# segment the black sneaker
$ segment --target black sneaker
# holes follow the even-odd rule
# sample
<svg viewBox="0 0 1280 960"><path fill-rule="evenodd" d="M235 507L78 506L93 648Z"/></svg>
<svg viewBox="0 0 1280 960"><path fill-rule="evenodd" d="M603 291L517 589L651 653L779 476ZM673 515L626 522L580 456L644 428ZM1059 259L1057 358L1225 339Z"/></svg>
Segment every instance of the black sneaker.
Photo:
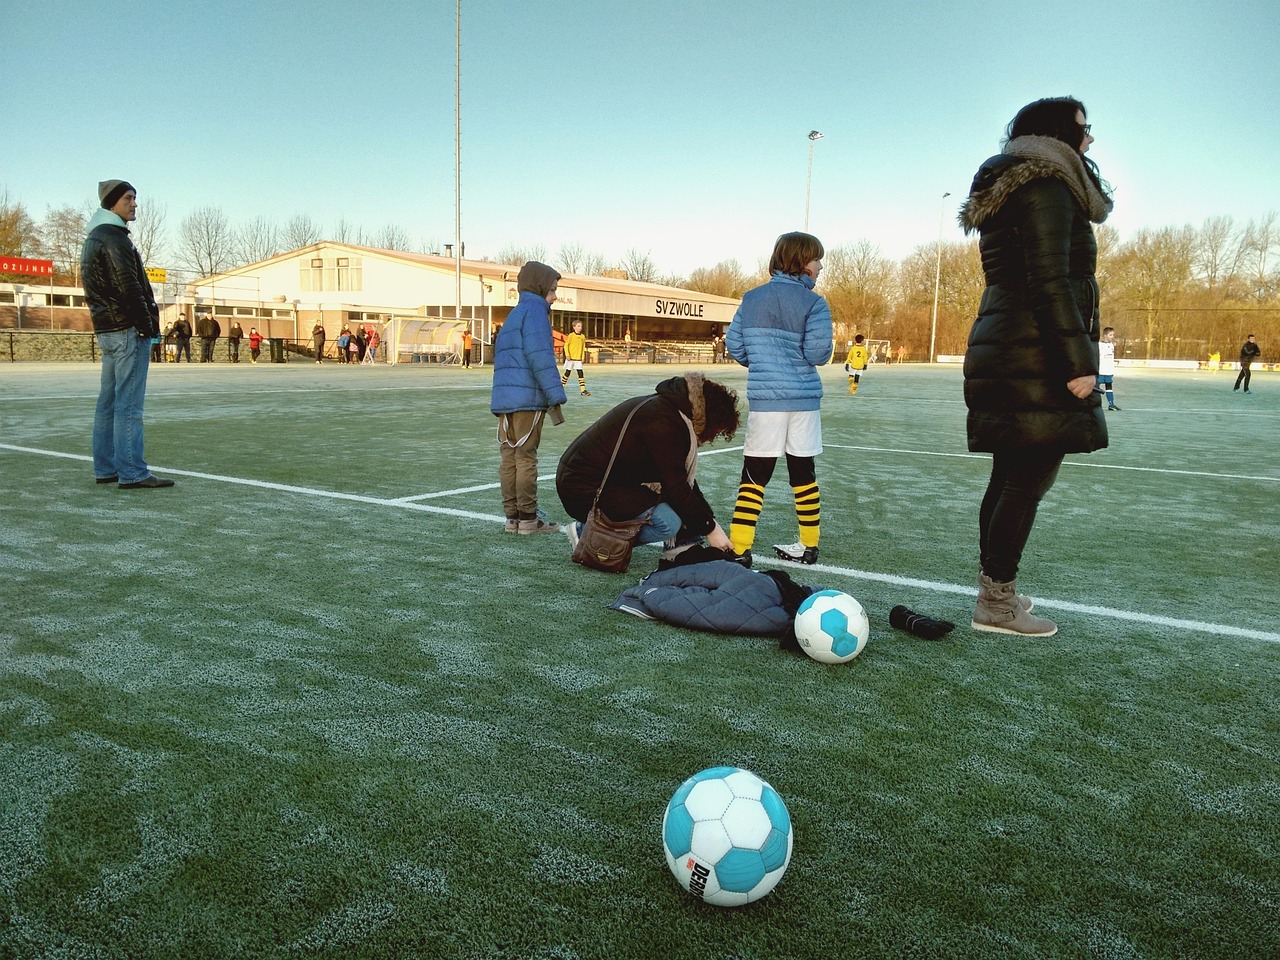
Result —
<svg viewBox="0 0 1280 960"><path fill-rule="evenodd" d="M774 545L775 552L779 559L810 565L817 563L819 551L817 547L807 547L798 542L790 545Z"/></svg>
<svg viewBox="0 0 1280 960"><path fill-rule="evenodd" d="M751 568L753 560L752 555L752 550L748 548L740 554L731 553L730 557L731 561L741 565L747 568Z"/></svg>

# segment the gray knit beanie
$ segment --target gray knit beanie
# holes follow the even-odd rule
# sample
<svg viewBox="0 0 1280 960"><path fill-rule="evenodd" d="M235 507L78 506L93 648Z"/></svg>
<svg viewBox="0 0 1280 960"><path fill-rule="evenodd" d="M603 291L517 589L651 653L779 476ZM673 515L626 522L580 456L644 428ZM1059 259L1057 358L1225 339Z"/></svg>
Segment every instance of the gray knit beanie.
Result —
<svg viewBox="0 0 1280 960"><path fill-rule="evenodd" d="M101 206L105 209L112 209L125 193L132 191L136 194L136 189L126 181L118 179L100 181L98 190Z"/></svg>

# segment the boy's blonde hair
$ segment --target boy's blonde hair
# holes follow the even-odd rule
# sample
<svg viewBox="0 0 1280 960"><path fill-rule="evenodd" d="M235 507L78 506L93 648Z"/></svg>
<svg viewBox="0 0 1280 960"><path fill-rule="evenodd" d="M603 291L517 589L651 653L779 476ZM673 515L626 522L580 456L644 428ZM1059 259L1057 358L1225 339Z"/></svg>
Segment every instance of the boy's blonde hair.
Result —
<svg viewBox="0 0 1280 960"><path fill-rule="evenodd" d="M780 272L795 276L803 274L807 265L814 260L820 259L826 254L823 245L815 236L802 232L789 232L778 237L769 264L770 273Z"/></svg>

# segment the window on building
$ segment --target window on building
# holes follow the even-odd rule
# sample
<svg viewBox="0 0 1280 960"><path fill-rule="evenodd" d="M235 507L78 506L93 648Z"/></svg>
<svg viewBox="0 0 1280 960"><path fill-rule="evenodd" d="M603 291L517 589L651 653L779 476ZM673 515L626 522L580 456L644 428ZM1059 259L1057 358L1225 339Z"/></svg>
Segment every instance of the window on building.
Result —
<svg viewBox="0 0 1280 960"><path fill-rule="evenodd" d="M362 266L362 257L317 258L300 260L300 289L305 292L334 291L359 291L363 289Z"/></svg>

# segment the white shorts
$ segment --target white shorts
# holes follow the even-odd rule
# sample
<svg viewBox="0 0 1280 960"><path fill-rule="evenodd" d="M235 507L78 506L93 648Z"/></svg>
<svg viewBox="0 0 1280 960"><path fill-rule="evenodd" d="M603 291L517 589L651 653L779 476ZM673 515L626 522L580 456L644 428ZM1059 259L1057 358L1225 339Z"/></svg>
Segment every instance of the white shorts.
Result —
<svg viewBox="0 0 1280 960"><path fill-rule="evenodd" d="M579 360L566 360L564 363L564 369L571 371L583 371L583 361Z"/></svg>
<svg viewBox="0 0 1280 960"><path fill-rule="evenodd" d="M746 440L744 446L744 457L778 458L784 453L799 457L814 457L822 453L822 440L820 410L787 412L775 411L748 412Z"/></svg>

